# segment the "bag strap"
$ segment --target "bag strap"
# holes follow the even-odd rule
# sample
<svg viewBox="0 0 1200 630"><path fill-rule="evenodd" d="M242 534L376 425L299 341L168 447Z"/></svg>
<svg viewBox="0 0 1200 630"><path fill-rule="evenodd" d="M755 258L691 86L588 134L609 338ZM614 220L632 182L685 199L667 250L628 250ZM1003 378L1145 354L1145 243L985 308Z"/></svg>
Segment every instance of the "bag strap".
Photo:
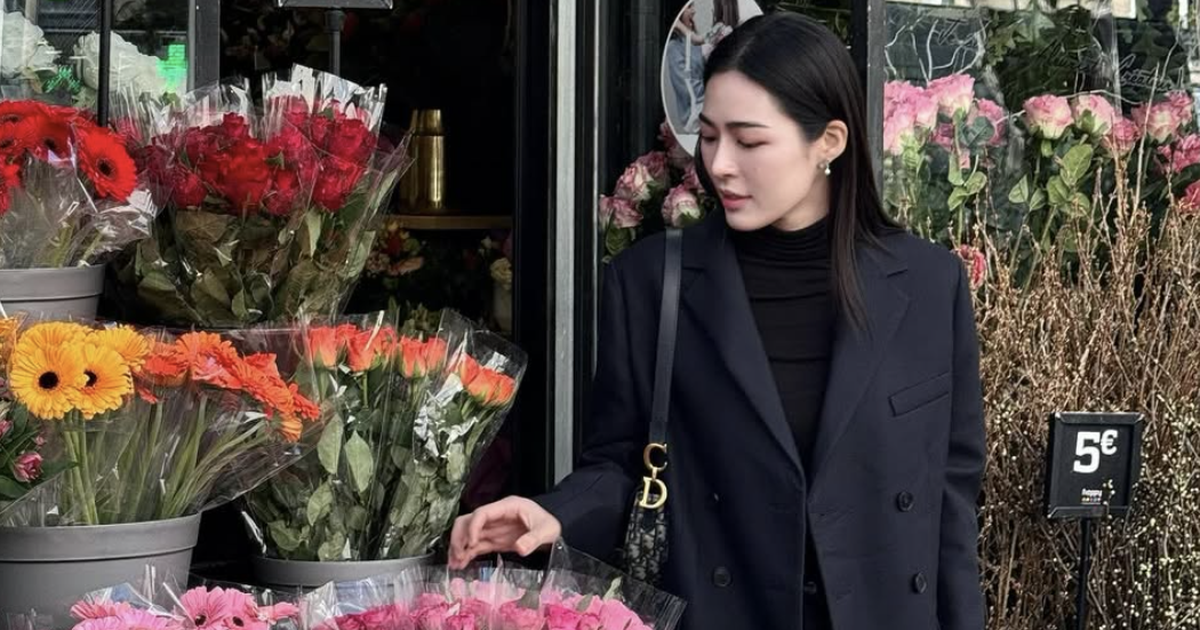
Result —
<svg viewBox="0 0 1200 630"><path fill-rule="evenodd" d="M682 234L680 229L670 228L666 230L663 287L656 359L655 379L653 386L652 413L650 425L650 444L666 445L677 328L682 268Z"/></svg>

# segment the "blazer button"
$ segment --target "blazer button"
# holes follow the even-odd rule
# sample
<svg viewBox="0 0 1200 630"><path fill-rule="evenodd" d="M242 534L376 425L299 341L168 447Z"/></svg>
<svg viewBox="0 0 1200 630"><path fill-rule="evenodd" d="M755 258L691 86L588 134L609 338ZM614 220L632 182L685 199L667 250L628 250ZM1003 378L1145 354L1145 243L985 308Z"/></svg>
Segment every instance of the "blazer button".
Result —
<svg viewBox="0 0 1200 630"><path fill-rule="evenodd" d="M906 491L899 493L896 498L896 504L898 509L903 512L908 512L912 510L914 506L914 498L912 494Z"/></svg>
<svg viewBox="0 0 1200 630"><path fill-rule="evenodd" d="M912 587L915 593L922 594L927 590L928 584L927 579L923 573L917 573L912 580Z"/></svg>
<svg viewBox="0 0 1200 630"><path fill-rule="evenodd" d="M803 590L804 594L809 596L813 596L817 595L819 591L819 587L815 581L808 581L803 585Z"/></svg>
<svg viewBox="0 0 1200 630"><path fill-rule="evenodd" d="M714 585L720 588L724 588L729 587L732 581L732 577L728 569L724 567L719 567L714 570L712 578Z"/></svg>

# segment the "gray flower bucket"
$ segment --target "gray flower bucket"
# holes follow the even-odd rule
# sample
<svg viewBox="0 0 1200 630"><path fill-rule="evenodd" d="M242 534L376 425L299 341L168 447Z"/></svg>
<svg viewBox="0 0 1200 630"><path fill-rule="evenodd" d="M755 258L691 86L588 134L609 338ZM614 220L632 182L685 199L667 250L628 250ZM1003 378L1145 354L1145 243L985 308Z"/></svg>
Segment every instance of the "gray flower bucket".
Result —
<svg viewBox="0 0 1200 630"><path fill-rule="evenodd" d="M169 520L116 525L61 527L22 527L0 528L0 601L0 622L7 616L11 620L26 615L36 615L34 627L70 628L73 624L69 614L70 607L88 592L125 583L140 584L150 575L158 585L171 584L186 586L193 550L197 543L201 516L196 515Z"/></svg>
<svg viewBox="0 0 1200 630"><path fill-rule="evenodd" d="M292 561L260 557L253 558L253 567L257 585L281 591L308 590L317 588L332 582L349 582L379 576L399 573L410 568L427 565L432 562L432 555L418 557L392 560L345 562Z"/></svg>
<svg viewBox="0 0 1200 630"><path fill-rule="evenodd" d="M8 315L24 312L37 319L94 319L104 284L104 266L85 267L18 269L0 269L0 305Z"/></svg>

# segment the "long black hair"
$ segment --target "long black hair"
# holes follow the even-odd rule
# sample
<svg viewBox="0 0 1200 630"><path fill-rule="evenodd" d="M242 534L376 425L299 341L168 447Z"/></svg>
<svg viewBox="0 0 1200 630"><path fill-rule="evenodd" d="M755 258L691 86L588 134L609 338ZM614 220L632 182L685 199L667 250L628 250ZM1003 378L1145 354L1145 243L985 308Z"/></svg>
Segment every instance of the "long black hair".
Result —
<svg viewBox="0 0 1200 630"><path fill-rule="evenodd" d="M830 164L831 208L831 256L837 305L860 328L865 328L865 316L858 279L856 252L860 245L879 247L882 234L902 229L884 211L875 182L869 140L866 134L865 100L856 67L844 44L822 24L799 14L782 12L753 17L723 39L709 57L705 71L705 83L719 73L737 71L770 93L780 108L798 124L807 141L814 141L822 135L831 121L840 120L848 127L847 149ZM714 199L718 196L702 159L698 159L696 168L704 188Z"/></svg>

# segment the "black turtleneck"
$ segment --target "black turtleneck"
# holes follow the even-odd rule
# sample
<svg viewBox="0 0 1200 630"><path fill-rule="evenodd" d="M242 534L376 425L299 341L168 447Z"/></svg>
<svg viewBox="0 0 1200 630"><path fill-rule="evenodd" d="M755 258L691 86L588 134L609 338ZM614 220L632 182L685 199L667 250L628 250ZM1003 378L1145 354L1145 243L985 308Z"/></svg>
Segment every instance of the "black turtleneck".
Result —
<svg viewBox="0 0 1200 630"><path fill-rule="evenodd" d="M751 232L733 232L733 238L750 304L802 462L808 469L827 382L835 321L835 310L831 280L831 267L828 216L806 228L790 232L771 227Z"/></svg>
<svg viewBox="0 0 1200 630"><path fill-rule="evenodd" d="M772 227L752 232L734 232L732 236L750 304L797 448L806 471L811 470L811 454L816 440L829 370L836 312L833 298L828 216L800 231L785 231ZM804 604L805 627L826 628L830 625L822 578L810 529L806 538Z"/></svg>

